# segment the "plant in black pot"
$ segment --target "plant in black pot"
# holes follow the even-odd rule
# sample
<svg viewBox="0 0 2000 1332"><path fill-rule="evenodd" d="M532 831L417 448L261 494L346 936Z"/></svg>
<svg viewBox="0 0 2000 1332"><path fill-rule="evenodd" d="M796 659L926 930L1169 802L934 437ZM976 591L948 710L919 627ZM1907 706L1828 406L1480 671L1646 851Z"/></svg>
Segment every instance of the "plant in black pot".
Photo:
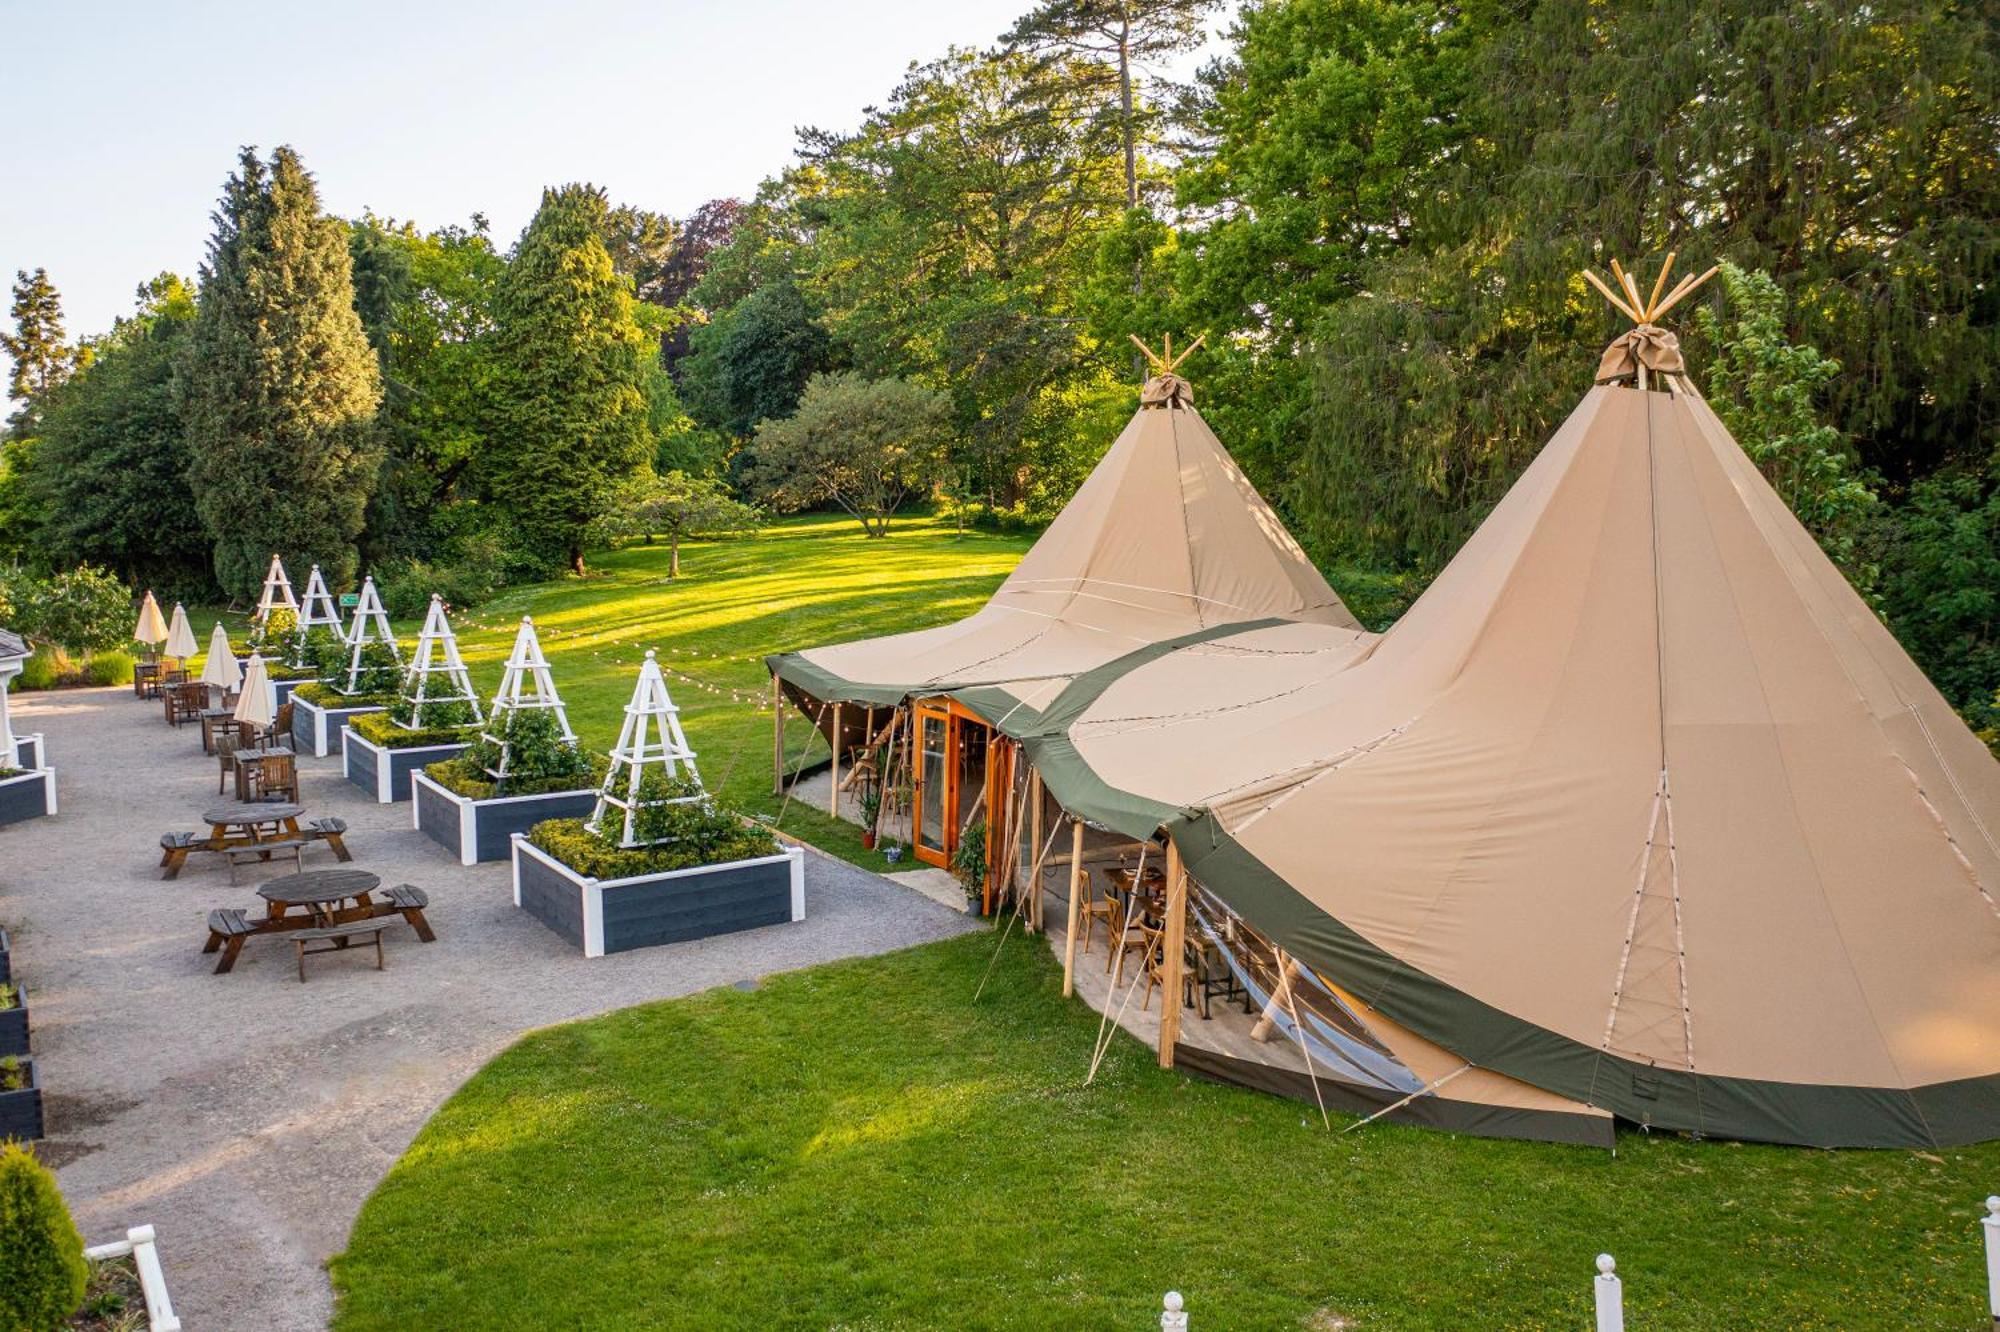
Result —
<svg viewBox="0 0 2000 1332"><path fill-rule="evenodd" d="M862 820L862 845L865 850L874 850L877 843L877 821L881 806L881 797L879 792L872 787L864 790L860 800L860 809Z"/></svg>

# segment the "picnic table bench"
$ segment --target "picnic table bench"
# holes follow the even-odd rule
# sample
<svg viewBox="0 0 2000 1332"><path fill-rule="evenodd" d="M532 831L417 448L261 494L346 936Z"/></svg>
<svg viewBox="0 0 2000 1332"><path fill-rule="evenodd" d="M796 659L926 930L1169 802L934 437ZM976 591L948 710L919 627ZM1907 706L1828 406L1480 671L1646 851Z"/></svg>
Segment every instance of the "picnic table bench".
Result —
<svg viewBox="0 0 2000 1332"><path fill-rule="evenodd" d="M371 937L375 949L377 970L383 970L385 965L382 936L389 923L381 918L355 920L331 926L315 927L292 931L290 937L295 947L299 979L302 984L306 981L305 958L310 955L344 950L354 941ZM312 942L323 942L323 947L308 947Z"/></svg>
<svg viewBox="0 0 2000 1332"><path fill-rule="evenodd" d="M202 951L206 954L223 950L214 974L230 972L245 940L253 935L323 930L359 922L395 923L389 917L401 917L425 943L437 940L424 912L430 903L425 891L412 885L401 884L381 892L378 900L379 876L359 870L318 870L283 876L256 889L268 906L262 918L238 909L221 909L208 913L209 936ZM344 947L352 940L335 934L322 937L339 940L331 946Z"/></svg>
<svg viewBox="0 0 2000 1332"><path fill-rule="evenodd" d="M343 841L348 825L342 818L331 816L311 820L302 831L298 822L305 809L301 805L275 802L241 802L212 809L202 816L209 832L169 832L160 836L162 879L176 878L190 853L198 851L227 854L238 849L258 847L281 853L289 849L275 844L296 841L302 845L323 840L341 863L353 859ZM232 877L238 859L231 855Z"/></svg>

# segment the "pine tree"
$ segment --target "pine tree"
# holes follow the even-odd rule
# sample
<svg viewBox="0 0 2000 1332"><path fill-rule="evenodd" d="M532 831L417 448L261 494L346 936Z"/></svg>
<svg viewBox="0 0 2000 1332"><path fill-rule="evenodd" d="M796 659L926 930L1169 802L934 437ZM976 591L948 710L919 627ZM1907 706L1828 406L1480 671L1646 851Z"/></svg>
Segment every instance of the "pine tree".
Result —
<svg viewBox="0 0 2000 1332"><path fill-rule="evenodd" d="M55 1329L69 1326L69 1320L83 1300L88 1275L82 1240L52 1175L23 1144L0 1139L0 1327L11 1329Z"/></svg>
<svg viewBox="0 0 2000 1332"><path fill-rule="evenodd" d="M355 546L381 457L375 419L382 392L379 368L355 309L351 262L344 228L320 212L315 183L292 148L280 146L267 164L246 147L225 187L201 280L198 311L183 368L183 404L191 454L189 475L198 512L214 545L217 580L235 597L253 594L271 551L280 549L321 565L336 584L351 580L357 561Z"/></svg>
<svg viewBox="0 0 2000 1332"><path fill-rule="evenodd" d="M507 517L519 546L546 565L584 572L583 543L588 527L612 511L622 484L640 468L652 448L644 383L654 344L636 321L630 284L617 276L603 240L608 209L604 193L586 185L545 189L539 211L523 233L499 285L495 301L495 381L486 443L474 462L482 497Z"/></svg>
<svg viewBox="0 0 2000 1332"><path fill-rule="evenodd" d="M12 334L0 333L0 345L13 361L7 396L20 405L8 421L18 435L35 434L45 397L68 377L80 358L78 352L65 344L60 298L45 269L37 267L32 274L17 269L11 309L15 330Z"/></svg>

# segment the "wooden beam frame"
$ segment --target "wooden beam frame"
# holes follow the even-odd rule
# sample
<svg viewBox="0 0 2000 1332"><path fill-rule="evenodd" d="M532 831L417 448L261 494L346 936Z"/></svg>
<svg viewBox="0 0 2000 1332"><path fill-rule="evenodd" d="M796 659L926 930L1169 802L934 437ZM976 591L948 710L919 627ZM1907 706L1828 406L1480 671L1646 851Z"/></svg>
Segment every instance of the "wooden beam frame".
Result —
<svg viewBox="0 0 2000 1332"><path fill-rule="evenodd" d="M1074 819L1070 863L1070 881L1063 972L1062 995L1067 998L1073 994L1073 975L1077 949L1077 936L1080 922L1082 889L1085 882L1086 871L1083 864L1084 824Z"/></svg>
<svg viewBox="0 0 2000 1332"><path fill-rule="evenodd" d="M829 815L838 819L841 756L840 749L842 718L842 703L834 702L832 713L832 721L829 737L831 753Z"/></svg>
<svg viewBox="0 0 2000 1332"><path fill-rule="evenodd" d="M1177 845L1169 836L1167 852L1167 882L1161 975L1163 1000L1159 1037L1159 1065L1163 1068L1174 1067L1174 1051L1180 1032L1183 995L1185 931L1188 893L1188 876Z"/></svg>
<svg viewBox="0 0 2000 1332"><path fill-rule="evenodd" d="M774 714L773 731L773 796L784 795L784 698L781 678L774 674L772 678L772 701Z"/></svg>

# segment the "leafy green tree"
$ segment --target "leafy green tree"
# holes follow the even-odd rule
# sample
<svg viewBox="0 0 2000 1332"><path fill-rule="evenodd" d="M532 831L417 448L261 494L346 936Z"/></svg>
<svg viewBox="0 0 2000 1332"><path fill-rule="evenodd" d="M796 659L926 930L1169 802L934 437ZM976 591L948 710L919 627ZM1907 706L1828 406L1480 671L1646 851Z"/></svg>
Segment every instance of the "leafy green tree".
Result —
<svg viewBox="0 0 2000 1332"><path fill-rule="evenodd" d="M1984 468L1952 467L1925 478L1913 486L1906 502L1883 514L1877 557L1881 562L1880 603L1888 622L1937 686L1977 727L2000 727L2000 546L2000 452Z"/></svg>
<svg viewBox="0 0 2000 1332"><path fill-rule="evenodd" d="M719 478L669 471L638 491L626 519L628 529L651 541L655 535L664 535L669 541L669 577L678 578L681 572L680 549L683 539L706 534L743 532L755 528L761 519L756 509L737 500Z"/></svg>
<svg viewBox="0 0 2000 1332"><path fill-rule="evenodd" d="M1817 401L1840 374L1840 366L1811 347L1785 340L1786 298L1769 275L1725 262L1720 267L1724 316L1713 305L1697 311L1696 323L1712 347L1704 379L1710 403L1748 455L1854 584L1866 593L1872 587L1876 570L1864 561L1860 542L1877 502L1874 491L1857 472L1839 430L1821 420Z"/></svg>
<svg viewBox="0 0 2000 1332"><path fill-rule="evenodd" d="M10 313L14 324L14 333L0 333L0 346L12 360L7 396L19 404L9 423L18 435L34 434L41 401L68 377L79 361L79 352L66 344L59 295L44 269L37 267L32 274L17 270Z"/></svg>
<svg viewBox="0 0 2000 1332"><path fill-rule="evenodd" d="M611 512L623 484L645 463L652 448L645 383L654 345L636 320L629 285L616 274L602 238L609 208L601 190L572 185L548 189L500 279L494 302L494 372L486 438L473 463L482 501L503 513L520 547L544 565L584 572L583 541L592 524Z"/></svg>
<svg viewBox="0 0 2000 1332"><path fill-rule="evenodd" d="M686 400L696 420L738 438L748 438L762 420L788 417L795 409L808 379L833 365L832 344L792 280L783 278L757 288L729 310L691 334L691 356L685 366Z"/></svg>
<svg viewBox="0 0 2000 1332"><path fill-rule="evenodd" d="M385 391L379 420L385 445L383 468L368 514L366 544L370 564L432 552L457 533L459 512L453 506L482 438L483 416L494 376L493 303L505 262L493 249L483 217L475 216L470 227L448 226L431 231L367 214L350 228L349 245L354 265L357 307L380 366Z"/></svg>
<svg viewBox="0 0 2000 1332"><path fill-rule="evenodd" d="M1198 47L1204 38L1203 22L1219 6L1219 0L1040 0L1002 39L1009 50L1073 57L1106 65L1117 97L1111 114L1115 116L1122 146L1126 207L1135 210L1141 203L1140 153L1145 121L1158 113L1149 110L1138 88L1137 69Z"/></svg>
<svg viewBox="0 0 2000 1332"><path fill-rule="evenodd" d="M949 431L949 403L939 392L898 379L869 380L857 372L814 376L791 418L761 423L756 436L757 463L750 480L777 507L793 509L830 501L855 517L869 537L887 536L891 518L903 503L930 490L943 459Z"/></svg>
<svg viewBox="0 0 2000 1332"><path fill-rule="evenodd" d="M150 586L188 600L213 594L209 539L187 513L186 478L190 457L174 380L196 313L194 288L176 275L162 274L138 289L139 310L93 344L91 362L46 396L41 435L24 465L24 481L42 518L36 540L44 559L57 567L87 562L109 565L131 584Z"/></svg>
<svg viewBox="0 0 2000 1332"><path fill-rule="evenodd" d="M380 372L355 307L351 260L342 224L321 214L315 183L292 148L279 147L266 164L248 147L225 186L201 279L197 312L182 361L182 389L195 507L214 545L216 577L232 597L253 595L274 549L321 566L336 585L351 580L357 561L355 545L382 456L375 420L382 393Z"/></svg>
<svg viewBox="0 0 2000 1332"><path fill-rule="evenodd" d="M1777 273L1793 312L1786 336L1848 367L1825 388L1828 419L1854 447L1859 464L1897 488L1943 465L1976 465L1994 446L1988 386L2000 372L1991 293L2000 275L2000 80L1987 15L1941 0L1776 8L1733 0L1695 0L1686 6L1597 6L1585 0L1540 0L1527 8L1471 6L1438 14L1463 50L1456 139L1408 180L1395 203L1363 210L1363 223L1399 229L1401 245L1363 264L1360 293L1328 304L1314 328L1320 404L1286 498L1316 550L1434 570L1463 539L1568 409L1620 321L1576 281L1579 268L1614 255L1651 266L1666 249ZM1697 381L1707 348L1689 340Z"/></svg>
<svg viewBox="0 0 2000 1332"><path fill-rule="evenodd" d="M52 1332L67 1327L83 1300L88 1276L83 1243L51 1172L20 1142L0 1142L0 1327L23 1332Z"/></svg>
<svg viewBox="0 0 2000 1332"><path fill-rule="evenodd" d="M607 208L602 235L615 272L631 281L635 297L643 303L666 307L679 303L666 286L668 275L680 237L680 225L671 217L629 205Z"/></svg>

